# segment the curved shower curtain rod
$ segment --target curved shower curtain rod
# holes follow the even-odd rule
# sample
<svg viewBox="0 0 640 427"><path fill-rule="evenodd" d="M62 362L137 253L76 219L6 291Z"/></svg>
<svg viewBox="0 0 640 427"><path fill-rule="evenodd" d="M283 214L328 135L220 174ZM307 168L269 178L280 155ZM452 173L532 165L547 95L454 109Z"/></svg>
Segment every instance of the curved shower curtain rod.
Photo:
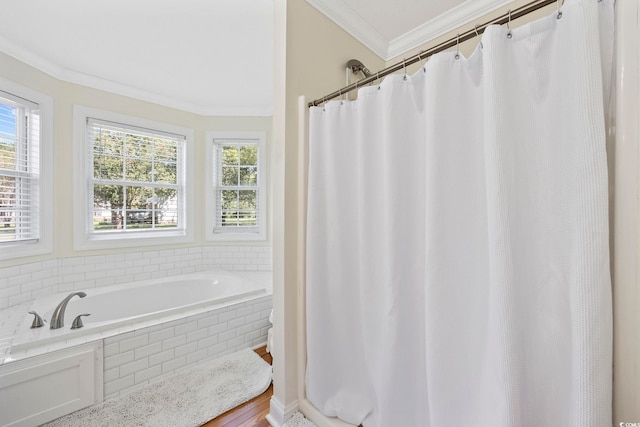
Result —
<svg viewBox="0 0 640 427"><path fill-rule="evenodd" d="M457 35L431 48L419 52L419 53L381 70L367 77L318 99L308 103L308 107L317 106L330 100L336 98L388 75L401 70L408 66L425 59L435 54L456 46L460 43L480 36L489 25L502 25L507 24L514 20L554 3L560 7L561 0L535 0L519 8L508 11L499 17L481 25L477 25L472 29ZM562 17L561 12L558 12L558 17Z"/></svg>

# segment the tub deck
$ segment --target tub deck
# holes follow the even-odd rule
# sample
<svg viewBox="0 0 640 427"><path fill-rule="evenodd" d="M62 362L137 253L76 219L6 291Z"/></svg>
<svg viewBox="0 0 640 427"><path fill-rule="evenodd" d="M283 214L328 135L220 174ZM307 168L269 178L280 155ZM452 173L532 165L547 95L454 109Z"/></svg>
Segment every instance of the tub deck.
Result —
<svg viewBox="0 0 640 427"><path fill-rule="evenodd" d="M24 326L25 313L31 308L32 301L7 308L0 313L0 365L13 361L50 352L101 339L107 338L132 331L136 329L148 327L163 322L167 322L182 318L186 316L191 316L211 310L222 305L215 302L209 305L203 305L174 314L157 319L138 321L133 320L125 325L120 325L113 329L100 330L81 336L75 336L71 334L63 340L54 342L49 342L36 346L16 351L13 347L16 337ZM265 292L261 295L271 295L272 291L271 278L271 272L233 272L233 274L264 285ZM236 302L241 302L256 297L255 295L250 295L245 298L241 298ZM72 319L66 318L65 328L69 327ZM48 318L44 327L48 327Z"/></svg>

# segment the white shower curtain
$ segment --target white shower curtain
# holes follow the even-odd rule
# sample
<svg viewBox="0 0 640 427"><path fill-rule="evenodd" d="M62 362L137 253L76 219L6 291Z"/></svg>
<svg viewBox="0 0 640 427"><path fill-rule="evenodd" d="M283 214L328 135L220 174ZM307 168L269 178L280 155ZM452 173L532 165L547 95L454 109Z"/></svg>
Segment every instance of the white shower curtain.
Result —
<svg viewBox="0 0 640 427"><path fill-rule="evenodd" d="M473 56L456 59L455 52L437 54L414 76L391 75L379 86L360 89L357 102L330 102L324 107L311 107L307 245L307 397L323 414L368 427L599 427L611 425L611 371L612 331L608 241L608 206L604 111L608 96L613 28L613 1L566 0L560 20L555 14L513 30L510 38L505 27L489 26Z"/></svg>

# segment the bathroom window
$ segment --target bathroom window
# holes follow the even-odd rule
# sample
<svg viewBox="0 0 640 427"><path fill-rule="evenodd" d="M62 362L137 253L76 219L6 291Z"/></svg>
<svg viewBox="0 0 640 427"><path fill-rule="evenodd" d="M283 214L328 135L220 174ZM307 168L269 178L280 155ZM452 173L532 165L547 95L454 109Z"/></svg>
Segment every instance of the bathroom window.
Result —
<svg viewBox="0 0 640 427"><path fill-rule="evenodd" d="M265 135L261 133L208 133L209 150L211 178L213 185L209 190L213 205L209 212L210 217L208 238L212 240L265 240L265 224Z"/></svg>
<svg viewBox="0 0 640 427"><path fill-rule="evenodd" d="M52 248L51 239L51 202L52 198L51 147L51 122L52 118L50 98L6 81L0 81L0 259L6 259L50 252Z"/></svg>
<svg viewBox="0 0 640 427"><path fill-rule="evenodd" d="M96 242L111 242L120 240L128 246L142 244L158 237L169 238L168 243L176 242L171 238L187 236L187 195L186 156L189 132L180 132L158 123L142 123L134 118L113 116L102 112L82 112L77 119L84 121L84 150L86 157L84 168L86 186L85 197L86 240Z"/></svg>

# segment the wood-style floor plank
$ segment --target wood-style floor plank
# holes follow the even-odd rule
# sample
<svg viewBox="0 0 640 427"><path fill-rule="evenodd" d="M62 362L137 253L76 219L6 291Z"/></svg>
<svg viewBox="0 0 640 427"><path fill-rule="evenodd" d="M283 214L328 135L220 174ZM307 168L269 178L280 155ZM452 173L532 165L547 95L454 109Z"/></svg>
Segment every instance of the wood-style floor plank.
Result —
<svg viewBox="0 0 640 427"><path fill-rule="evenodd" d="M265 392L251 400L219 416L203 425L202 427L269 427L270 425L265 417L269 412L269 405L271 397L273 394L273 387L271 384ZM268 363L272 364L272 358L270 354L266 352L266 347L260 347L254 351Z"/></svg>

